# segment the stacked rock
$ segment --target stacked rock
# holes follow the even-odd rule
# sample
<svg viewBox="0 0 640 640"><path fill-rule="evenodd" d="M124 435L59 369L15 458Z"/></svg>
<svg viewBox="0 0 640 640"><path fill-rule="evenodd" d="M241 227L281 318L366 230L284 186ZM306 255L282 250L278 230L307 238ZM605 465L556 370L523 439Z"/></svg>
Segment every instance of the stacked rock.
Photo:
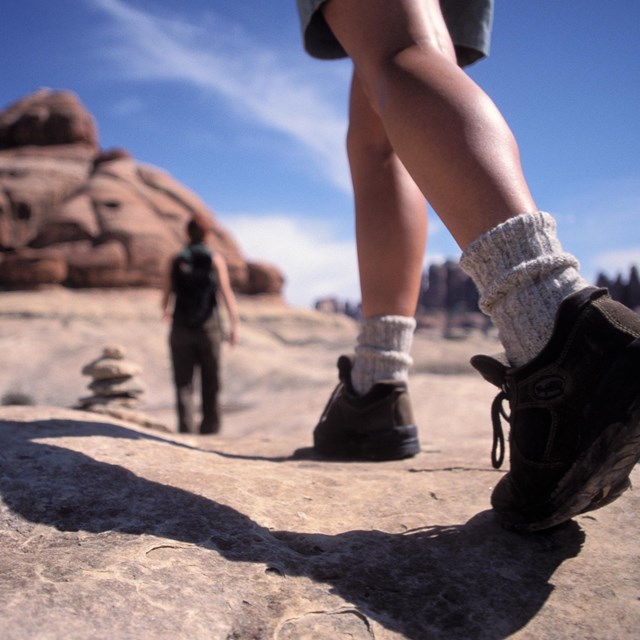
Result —
<svg viewBox="0 0 640 640"><path fill-rule="evenodd" d="M85 365L82 370L82 374L93 378L88 387L92 391L93 395L79 399L79 408L88 410L100 408L104 409L115 408L137 408L145 391L144 387L138 377L141 372L141 366L125 359L125 353L123 347L112 345L104 348L101 356Z"/></svg>

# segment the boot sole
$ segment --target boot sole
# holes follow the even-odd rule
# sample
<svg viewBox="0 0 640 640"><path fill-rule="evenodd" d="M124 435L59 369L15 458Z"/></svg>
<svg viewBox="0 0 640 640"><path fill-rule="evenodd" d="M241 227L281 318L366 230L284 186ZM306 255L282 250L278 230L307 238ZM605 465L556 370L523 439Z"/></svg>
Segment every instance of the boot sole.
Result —
<svg viewBox="0 0 640 640"><path fill-rule="evenodd" d="M548 504L549 515L526 523L516 521L523 518L521 513L514 519L508 512L498 513L502 526L515 531L532 532L551 528L563 523L577 515L598 509L611 503L621 496L631 485L629 476L635 465L640 459L640 395L636 390L636 398L627 411L625 419L607 426L589 448L574 464L559 483ZM620 359L621 369L629 367L636 376L631 380L638 380L637 365L640 360L640 340L636 340ZM601 402L607 402L607 391L600 394ZM608 389L605 381L603 389Z"/></svg>
<svg viewBox="0 0 640 640"><path fill-rule="evenodd" d="M314 457L321 459L326 459L354 461L374 461L379 462L403 459L412 457L421 452L416 425L404 425L384 430L360 434L348 434L343 438L322 442L322 438L314 434Z"/></svg>
<svg viewBox="0 0 640 640"><path fill-rule="evenodd" d="M630 421L624 424L618 423L610 426L581 460L574 465L561 482L552 502L561 504L551 515L542 520L524 525L514 525L514 529L533 532L551 528L569 520L575 516L595 510L611 503L621 496L631 485L629 475L640 458L640 407L637 407ZM602 459L602 449L608 449L608 458Z"/></svg>

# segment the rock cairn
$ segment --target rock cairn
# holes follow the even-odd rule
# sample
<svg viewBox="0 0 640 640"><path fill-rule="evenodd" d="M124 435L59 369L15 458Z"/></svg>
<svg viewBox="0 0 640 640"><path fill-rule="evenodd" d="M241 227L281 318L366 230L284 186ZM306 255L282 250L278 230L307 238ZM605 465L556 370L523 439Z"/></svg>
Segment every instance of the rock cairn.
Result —
<svg viewBox="0 0 640 640"><path fill-rule="evenodd" d="M127 408L134 409L138 407L145 390L143 385L138 377L142 370L139 365L126 359L124 349L119 346L111 345L104 348L101 356L85 365L82 370L82 374L93 378L87 387L92 391L92 395L80 398L78 408L86 410Z"/></svg>

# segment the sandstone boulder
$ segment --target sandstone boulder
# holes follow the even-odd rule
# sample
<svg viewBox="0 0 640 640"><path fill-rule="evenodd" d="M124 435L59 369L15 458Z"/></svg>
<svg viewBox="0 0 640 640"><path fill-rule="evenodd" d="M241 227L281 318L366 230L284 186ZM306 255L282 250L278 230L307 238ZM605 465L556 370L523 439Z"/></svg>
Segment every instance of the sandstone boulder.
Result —
<svg viewBox="0 0 640 640"><path fill-rule="evenodd" d="M44 88L35 93L16 102L0 114L0 150L28 146L43 146L82 143L97 150L98 144L97 128L92 117L80 103L74 94L67 92L54 92Z"/></svg>
<svg viewBox="0 0 640 640"><path fill-rule="evenodd" d="M28 289L34 285L58 283L65 280L68 272L63 254L55 249L46 249L39 251L27 248L7 255L0 263L0 282L9 282L16 288Z"/></svg>
<svg viewBox="0 0 640 640"><path fill-rule="evenodd" d="M282 290L284 283L284 279L281 273L275 266L261 262L250 262L247 264L248 270L248 288L247 293L254 294L262 293L269 294L279 294Z"/></svg>
<svg viewBox="0 0 640 640"><path fill-rule="evenodd" d="M211 247L224 255L228 263L232 285L237 292L251 294L281 294L284 278L277 268L270 265L247 263L233 237L223 228L201 199L161 169L139 163L125 149L99 150L97 129L93 118L73 93L61 91L42 90L13 104L0 114L0 287L21 289L50 284L79 287L161 286L169 258L179 250L185 239L185 225L195 215L212 218Z"/></svg>

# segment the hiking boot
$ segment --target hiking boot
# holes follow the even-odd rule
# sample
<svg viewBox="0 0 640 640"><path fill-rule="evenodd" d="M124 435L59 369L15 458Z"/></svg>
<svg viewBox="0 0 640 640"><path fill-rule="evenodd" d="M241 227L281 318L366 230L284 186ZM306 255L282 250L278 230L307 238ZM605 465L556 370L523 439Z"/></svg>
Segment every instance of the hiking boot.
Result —
<svg viewBox="0 0 640 640"><path fill-rule="evenodd" d="M589 287L566 298L560 307L552 336L542 352L526 365L512 369L506 362L486 356L474 356L470 362L487 380L501 389L492 406L494 437L492 461L494 467L499 468L504 458L504 439L501 423L501 416L510 423L510 470L495 487L491 499L492 505L503 525L510 529L532 531L550 528L579 514L602 507L616 499L630 486L629 476L640 455L640 316L610 298L606 290ZM504 400L510 404L510 416L501 407Z"/></svg>
<svg viewBox="0 0 640 640"><path fill-rule="evenodd" d="M317 457L375 461L393 460L411 457L419 453L420 448L407 385L404 381L377 382L365 396L359 396L354 392L351 382L352 359L342 355L337 362L340 382L334 391L314 431L314 443L313 452Z"/></svg>

